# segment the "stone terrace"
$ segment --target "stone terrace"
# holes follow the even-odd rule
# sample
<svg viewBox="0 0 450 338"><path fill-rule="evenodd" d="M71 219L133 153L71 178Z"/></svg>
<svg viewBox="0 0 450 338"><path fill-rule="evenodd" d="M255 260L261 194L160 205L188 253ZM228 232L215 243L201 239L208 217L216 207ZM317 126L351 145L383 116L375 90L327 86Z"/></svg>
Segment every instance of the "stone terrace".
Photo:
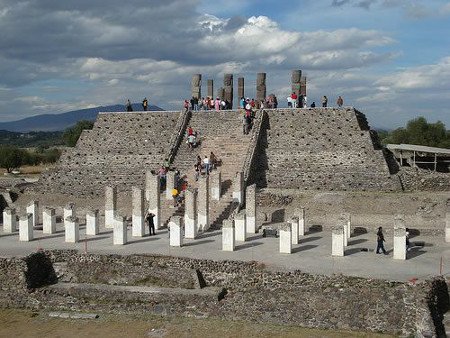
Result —
<svg viewBox="0 0 450 338"><path fill-rule="evenodd" d="M116 185L120 191L129 190L132 185L143 187L145 170L150 169L157 170L171 150L176 130L182 116L179 112L133 112L131 113L100 113L92 130L84 130L75 148L68 150L62 155L57 169L44 174L37 190L52 193L58 193L82 196L84 195L97 196L103 195L105 185Z"/></svg>
<svg viewBox="0 0 450 338"><path fill-rule="evenodd" d="M364 115L352 108L341 109L327 108L317 108L313 109L288 109L268 110L269 122L267 133L267 147L259 157L267 160L265 175L258 178L258 185L273 188L295 188L305 190L364 190L393 191L401 189L398 178L390 176L389 169L381 149L377 149L376 142L371 133Z"/></svg>

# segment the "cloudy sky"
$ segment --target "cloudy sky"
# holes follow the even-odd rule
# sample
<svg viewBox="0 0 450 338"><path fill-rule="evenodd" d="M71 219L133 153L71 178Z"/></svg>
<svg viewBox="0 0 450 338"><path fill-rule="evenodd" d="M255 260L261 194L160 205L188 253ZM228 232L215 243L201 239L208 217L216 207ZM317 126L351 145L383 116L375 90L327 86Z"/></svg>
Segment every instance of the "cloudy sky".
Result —
<svg viewBox="0 0 450 338"><path fill-rule="evenodd" d="M168 110L180 109L182 100L190 95L191 74L202 72L206 91L206 78L214 78L216 89L222 83L224 72L246 77L246 96L254 97L256 72L266 72L268 91L277 95L284 106L289 91L290 74L293 69L301 69L308 79L308 100L317 102L326 94L334 105L337 95L342 95L346 104L354 106L366 114L372 127L394 128L417 116L425 116L431 123L441 119L450 130L450 0L322 0L285 1L261 0L129 0L125 2L117 0L0 0L0 121L4 122L44 113L57 113L101 105L124 103L127 98L139 103L146 96L151 103Z"/></svg>

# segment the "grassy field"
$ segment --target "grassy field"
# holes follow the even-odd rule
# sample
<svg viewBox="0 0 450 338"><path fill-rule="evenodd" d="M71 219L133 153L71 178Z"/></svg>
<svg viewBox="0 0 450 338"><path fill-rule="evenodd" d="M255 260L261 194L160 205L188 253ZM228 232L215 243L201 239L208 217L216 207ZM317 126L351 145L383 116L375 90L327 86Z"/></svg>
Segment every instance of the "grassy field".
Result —
<svg viewBox="0 0 450 338"><path fill-rule="evenodd" d="M242 322L234 322L215 319L173 318L148 315L144 314L140 317L128 315L102 315L97 319L66 319L52 318L45 312L36 312L17 310L0 310L0 337L44 337L48 338L59 337L125 337L129 338L140 337L200 337L204 338L213 337L307 337L315 338L324 337L350 338L355 337L391 337L386 335L351 332L344 332L307 329L289 326L265 325Z"/></svg>

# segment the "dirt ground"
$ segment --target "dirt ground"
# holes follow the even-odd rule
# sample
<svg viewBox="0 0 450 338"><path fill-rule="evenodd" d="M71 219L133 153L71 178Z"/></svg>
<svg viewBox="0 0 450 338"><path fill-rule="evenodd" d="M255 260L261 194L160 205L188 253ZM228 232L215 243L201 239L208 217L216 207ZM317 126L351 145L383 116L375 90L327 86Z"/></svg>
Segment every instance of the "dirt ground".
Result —
<svg viewBox="0 0 450 338"><path fill-rule="evenodd" d="M17 310L0 310L0 337L44 337L51 338L62 337L66 338L85 337L128 337L126 338L149 337L157 338L164 337L302 337L321 338L332 337L340 338L365 337L369 338L393 337L387 335L340 331L329 331L286 326L282 326L241 322L233 322L216 319L175 318L144 315L138 318L128 315L102 315L97 319L66 319L52 318L45 312L36 312Z"/></svg>

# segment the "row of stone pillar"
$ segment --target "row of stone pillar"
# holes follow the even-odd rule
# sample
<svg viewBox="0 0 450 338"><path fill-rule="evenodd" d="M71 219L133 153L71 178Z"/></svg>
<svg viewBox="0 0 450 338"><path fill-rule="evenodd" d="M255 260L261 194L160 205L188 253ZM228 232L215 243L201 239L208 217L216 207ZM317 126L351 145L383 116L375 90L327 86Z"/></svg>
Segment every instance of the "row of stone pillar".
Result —
<svg viewBox="0 0 450 338"><path fill-rule="evenodd" d="M233 74L224 74L223 87L218 88L216 96L233 104ZM302 76L302 70L292 70L291 82L292 92L296 92L297 96L302 95L306 96L306 77ZM259 102L265 99L267 95L266 84L266 73L257 73L256 84L256 100ZM193 74L191 85L192 96L201 99L202 74ZM243 77L238 77L238 99L245 97L245 81ZM207 96L214 99L214 81L211 79L207 79Z"/></svg>
<svg viewBox="0 0 450 338"><path fill-rule="evenodd" d="M207 96L211 98L218 97L222 100L227 100L232 106L234 97L233 92L234 92L233 85L233 74L224 74L223 87L218 88L217 95L214 95L214 82L211 78L207 80ZM259 101L264 100L267 94L266 89L266 73L257 73L256 90L256 100ZM202 74L194 74L192 78L191 86L192 96L201 99L202 95L201 94ZM245 81L243 77L238 77L238 98L245 97Z"/></svg>
<svg viewBox="0 0 450 338"><path fill-rule="evenodd" d="M13 233L17 231L17 225L19 229L19 241L32 241L34 238L34 230L38 222L39 217L38 210L39 201L33 201L28 205L26 214L19 217L14 208L6 208L3 213L3 231L6 233ZM74 243L79 241L79 220L75 215L75 206L72 202L64 207L63 217L65 232L65 242ZM56 212L54 208L46 207L43 209L42 222L42 234L52 234L56 233ZM98 210L87 211L86 218L86 235L97 235L99 231Z"/></svg>

